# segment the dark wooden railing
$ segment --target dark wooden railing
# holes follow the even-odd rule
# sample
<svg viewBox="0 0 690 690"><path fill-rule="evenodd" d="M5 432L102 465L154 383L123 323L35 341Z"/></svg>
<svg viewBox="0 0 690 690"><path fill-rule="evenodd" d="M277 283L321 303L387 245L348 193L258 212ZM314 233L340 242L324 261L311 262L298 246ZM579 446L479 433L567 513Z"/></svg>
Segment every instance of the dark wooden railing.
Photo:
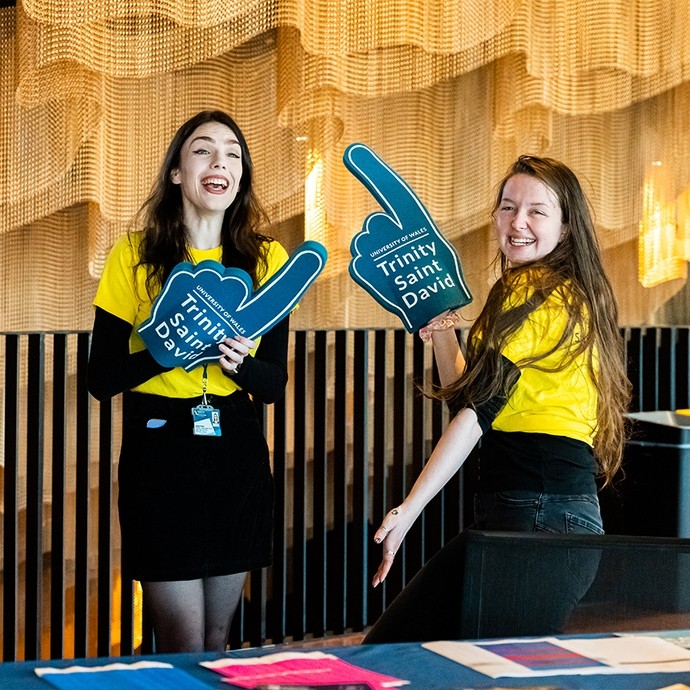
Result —
<svg viewBox="0 0 690 690"><path fill-rule="evenodd" d="M424 562L470 520L462 471L427 508L407 537L386 584L373 590L369 584L381 554L371 538L384 513L403 498L448 421L444 406L421 395L419 388L434 381L434 369L430 348L401 330L292 331L290 382L284 399L260 410L271 449L277 491L273 566L251 573L231 634L231 646L252 646L363 630L373 622ZM12 334L0 335L0 386L3 414L0 443L2 472L2 656L3 660L96 656L151 651L150 629L142 615L137 585L119 577L119 536L115 498L121 410L119 397L101 404L90 398L85 385L89 332ZM625 328L630 378L634 388L634 410L690 408L690 332L689 328Z"/></svg>

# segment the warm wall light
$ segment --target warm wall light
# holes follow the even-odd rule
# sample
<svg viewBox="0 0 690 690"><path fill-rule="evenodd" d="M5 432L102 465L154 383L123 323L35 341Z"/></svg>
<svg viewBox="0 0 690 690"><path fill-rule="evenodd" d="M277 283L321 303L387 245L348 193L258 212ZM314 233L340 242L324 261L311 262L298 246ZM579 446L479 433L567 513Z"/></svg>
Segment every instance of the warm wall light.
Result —
<svg viewBox="0 0 690 690"><path fill-rule="evenodd" d="M645 287L652 287L666 281L687 277L687 266L677 234L676 207L666 170L661 161L653 161L649 167L643 187L643 204L642 219L639 226L638 275L640 283Z"/></svg>
<svg viewBox="0 0 690 690"><path fill-rule="evenodd" d="M310 150L307 156L307 171L305 183L305 239L314 240L325 244L327 230L323 183L323 162L318 152L314 150Z"/></svg>
<svg viewBox="0 0 690 690"><path fill-rule="evenodd" d="M679 251L682 257L686 261L690 261L690 185L678 197L676 201L677 240L679 245Z"/></svg>

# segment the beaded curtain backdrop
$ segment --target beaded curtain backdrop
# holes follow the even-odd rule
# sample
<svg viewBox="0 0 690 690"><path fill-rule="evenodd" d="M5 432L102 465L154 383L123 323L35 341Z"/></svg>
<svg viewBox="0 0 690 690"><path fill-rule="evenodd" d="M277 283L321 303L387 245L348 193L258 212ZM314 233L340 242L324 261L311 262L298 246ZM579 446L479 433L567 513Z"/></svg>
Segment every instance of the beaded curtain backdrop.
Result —
<svg viewBox="0 0 690 690"><path fill-rule="evenodd" d="M270 231L292 249L305 239L316 239L328 247L329 264L293 321L295 327L398 326L396 318L379 308L348 276L349 242L375 204L341 164L346 145L359 140L374 149L412 185L441 230L460 252L474 301L464 312L470 322L488 290L495 247L488 224L493 189L511 161L520 153L547 155L566 161L582 178L593 203L598 231L626 325L658 321L669 298L682 299L685 281L684 231L690 232L687 199L690 193L690 11L687 1L585 0L359 0L337 3L326 0L106 0L20 0L0 7L0 175L0 250L3 256L1 330L90 328L92 315L91 299L107 253L148 192L167 141L180 123L197 110L217 107L231 112L245 132L252 150L261 194L274 224ZM645 186L652 161L661 161L666 170L664 195L676 221L663 256L655 239L644 243L638 280L638 239L643 223Z"/></svg>

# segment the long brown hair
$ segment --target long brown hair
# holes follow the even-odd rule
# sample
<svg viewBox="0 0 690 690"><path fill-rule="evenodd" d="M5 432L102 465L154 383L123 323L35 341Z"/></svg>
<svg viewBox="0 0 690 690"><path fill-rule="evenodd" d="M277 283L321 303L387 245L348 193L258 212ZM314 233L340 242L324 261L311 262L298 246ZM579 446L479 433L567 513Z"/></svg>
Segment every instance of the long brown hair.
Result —
<svg viewBox="0 0 690 690"><path fill-rule="evenodd" d="M221 228L222 261L224 265L240 268L248 272L256 287L266 268L266 243L272 239L259 233L259 227L268 224L268 219L254 192L253 183L253 167L247 143L239 127L229 115L220 110L206 110L198 113L181 125L170 142L151 192L137 214L138 227L143 228L144 235L139 248L139 265L147 269L146 287L149 297L153 298L165 281L176 264L191 259L188 248L186 227L183 220L181 187L171 181L172 171L179 166L181 150L185 142L200 125L212 122L223 124L230 128L237 137L241 150L242 174L237 195L231 206L226 210Z"/></svg>
<svg viewBox="0 0 690 690"><path fill-rule="evenodd" d="M548 158L521 155L510 168L498 188L492 213L495 217L507 181L516 174L528 174L542 181L558 197L565 232L561 241L551 253L536 261L512 267L500 251L501 276L491 289L484 307L469 332L465 372L455 383L440 391L439 397L447 400L456 408L477 406L495 396L508 394L517 379L517 373L507 382L501 376L501 351L509 339L533 312L552 294L559 298L567 312L567 325L558 342L550 351L515 363L519 367L533 367L554 371L564 369L577 357L584 356L590 376L598 395L594 450L605 485L609 483L620 468L625 438L625 413L630 402L631 386L626 374L623 339L619 328L617 302L611 285L605 274L589 202L575 174L561 162ZM542 361L562 347L567 353L559 365L546 367ZM527 299L509 300L517 291L524 290L526 284L529 291ZM579 342L570 345L576 332L580 334ZM514 308L506 307L511 301L520 305Z"/></svg>

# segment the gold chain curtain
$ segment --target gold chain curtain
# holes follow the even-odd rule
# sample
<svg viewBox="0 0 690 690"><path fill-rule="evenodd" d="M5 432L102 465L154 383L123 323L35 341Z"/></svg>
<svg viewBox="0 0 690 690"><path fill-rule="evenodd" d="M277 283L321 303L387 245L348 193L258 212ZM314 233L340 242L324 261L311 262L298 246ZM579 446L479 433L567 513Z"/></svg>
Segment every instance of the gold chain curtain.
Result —
<svg viewBox="0 0 690 690"><path fill-rule="evenodd" d="M307 296L294 322L305 327L350 327L400 325L348 278L349 241L376 203L341 165L343 147L356 140L369 144L407 179L460 252L475 302L467 313L471 319L488 288L490 262L495 250L487 222L492 192L510 162L521 152L552 156L568 162L582 178L593 202L599 234L626 324L649 323L668 299L684 288L683 236L678 237L680 271L675 280L643 288L638 279L638 237L643 219L645 180L653 160L664 163L665 198L675 201L677 232L690 228L690 12L687 0L126 0L19 0L16 6L0 9L0 249L3 261L0 330L90 328L91 302L107 250L146 196L169 138L182 121L199 109L220 108L231 112L244 130L252 150L261 196L275 224L272 232L292 250L305 236L305 207L314 215L304 189L309 172L318 170L318 237L331 255L327 270Z"/></svg>

